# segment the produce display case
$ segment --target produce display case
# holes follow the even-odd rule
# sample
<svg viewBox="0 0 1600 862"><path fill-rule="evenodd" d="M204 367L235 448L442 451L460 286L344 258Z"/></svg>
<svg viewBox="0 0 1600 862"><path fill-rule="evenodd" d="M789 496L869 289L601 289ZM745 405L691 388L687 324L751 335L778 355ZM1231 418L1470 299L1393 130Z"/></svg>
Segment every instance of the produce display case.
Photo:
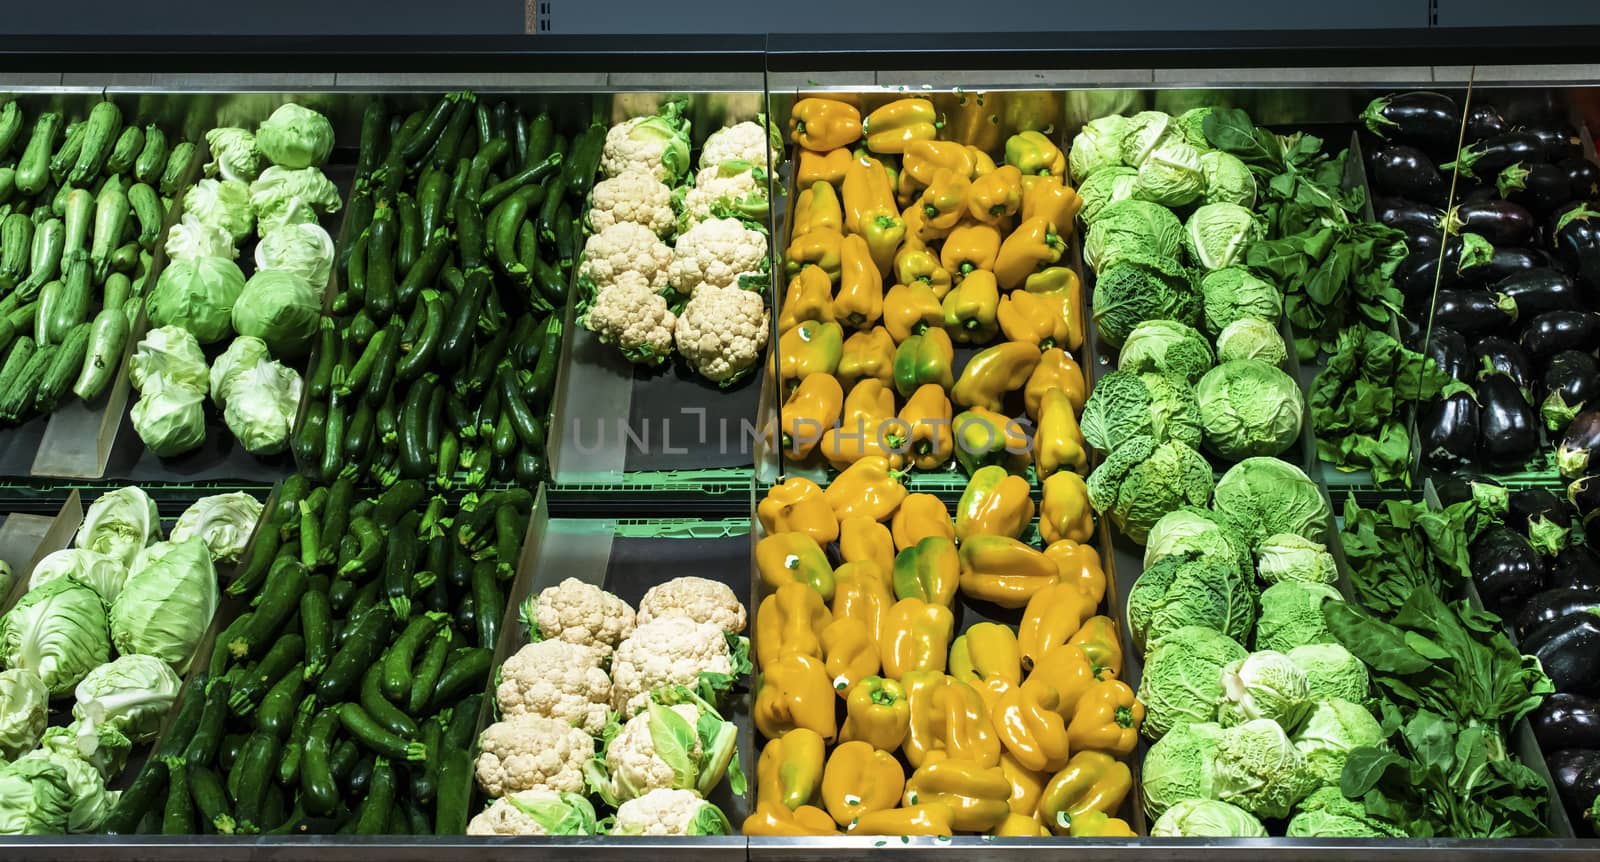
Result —
<svg viewBox="0 0 1600 862"><path fill-rule="evenodd" d="M807 96L849 96L869 105L917 94L952 101L979 94L1031 109L1005 113L999 140L1022 128L1040 128L1065 151L1086 122L1106 114L1224 104L1246 109L1256 123L1278 130L1311 130L1339 151L1348 139L1347 187L1367 188L1361 110L1376 96L1417 87L1506 104L1556 105L1581 128L1592 161L1600 71L1592 67L1468 67L1485 54L1478 44L1371 35L1364 46L1352 33L1335 46L1305 34L1277 42L1233 33L1201 48L1146 47L1145 54L1095 50L1095 37L1077 54L1032 37L958 47L934 39L925 57L870 53L850 38L705 41L699 74L628 72L499 74L491 65L519 55L519 46L488 44L441 53L457 70L445 85L385 76L365 63L411 61L407 52L327 59L323 75L194 76L194 72L282 62L272 53L184 54L185 74L157 74L132 86L108 71L105 85L10 89L19 99L83 105L107 96L125 107L182 118L191 138L222 122L254 124L285 100L303 101L332 119L339 140L327 170L345 200L351 194L362 110L379 95L395 110L425 108L445 88L467 88L575 119L594 114L606 125L654 112L670 98L687 99L695 151L720 126L765 115L785 129L795 102ZM549 435L550 478L540 484L500 631L495 666L527 641L517 610L527 597L570 576L598 585L635 604L652 583L689 573L729 583L753 617L765 590L755 573L754 548L763 531L753 509L770 486L798 472L784 462L769 436L784 398L765 366L729 390L707 383L676 363L654 370L631 365L588 332L569 303ZM920 838L462 838L31 836L0 839L16 858L259 858L260 854L370 855L393 859L523 857L629 859L650 855L799 860L861 857L885 851L957 859L1073 854L1085 858L1394 858L1494 854L1496 859L1592 856L1592 839L1575 839L1571 819L1554 803L1550 839L1503 840ZM19 513L0 519L0 553L25 583L27 563L70 541L84 499L126 483L146 486L169 516L204 494L241 488L263 497L295 469L290 454L261 459L239 450L213 414L205 449L173 460L149 454L125 417L131 396L124 367L103 406L76 404L0 434L0 511L12 496L29 512L61 509L54 518ZM1315 479L1336 517L1347 493L1362 501L1421 497L1427 471L1412 433L1412 489L1374 486L1367 472L1342 473L1319 459L1310 416L1284 456ZM1124 680L1137 689L1142 661L1126 623L1128 594L1143 568L1143 553L1101 517L1095 534L1110 584L1104 611L1117 620L1126 649ZM796 187L793 144L774 156L769 227L774 276L765 296L774 323L767 355L781 366L777 320L784 296L783 263ZM595 68L682 61L682 50L641 39L635 44L561 46L548 55ZM1095 275L1083 261L1081 228L1064 258L1081 277L1085 344L1078 356L1092 385L1115 368L1115 350L1100 341L1091 310ZM751 677L732 707L751 793L739 798L723 787L714 798L737 826L753 808L755 764L761 741L748 713L757 677ZM1550 47L1548 59L1569 59L1587 46L1585 32L1547 33L1507 35L1515 43ZM910 476L909 488L956 505L967 477L954 471ZM1136 780L1124 814L1141 835L1149 834L1136 779L1147 742L1132 757ZM1301 361L1291 353L1284 368L1307 392L1326 355ZM1511 741L1517 754L1544 771L1537 743L1523 721ZM1321 538L1340 562L1340 593L1352 595L1335 521ZM1559 487L1550 471L1499 476L1509 486ZM1392 67L1394 53L1407 45L1436 65ZM994 610L965 603L959 634ZM1305 56L1359 64L1356 68L1301 68ZM322 221L343 247L342 213ZM139 55L109 53L103 63L142 63ZM977 351L963 346L956 353L956 376ZM241 607L225 605L212 629L214 633ZM487 705L477 728L494 721ZM1521 62L1547 60L1524 50ZM603 426L598 448L587 436Z"/></svg>

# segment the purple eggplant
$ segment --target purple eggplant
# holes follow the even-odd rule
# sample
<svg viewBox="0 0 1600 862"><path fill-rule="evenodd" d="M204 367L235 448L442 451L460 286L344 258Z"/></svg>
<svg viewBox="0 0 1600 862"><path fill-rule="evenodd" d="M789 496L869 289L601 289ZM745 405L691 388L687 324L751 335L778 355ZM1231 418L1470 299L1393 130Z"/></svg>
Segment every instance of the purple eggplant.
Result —
<svg viewBox="0 0 1600 862"><path fill-rule="evenodd" d="M1480 141L1503 133L1509 130L1509 125L1496 107L1481 102L1472 105L1468 113L1466 124L1466 142Z"/></svg>
<svg viewBox="0 0 1600 862"><path fill-rule="evenodd" d="M1567 498L1574 506L1580 518L1586 518L1591 514L1600 510L1600 475L1587 475L1570 482L1567 488Z"/></svg>
<svg viewBox="0 0 1600 862"><path fill-rule="evenodd" d="M1574 193L1571 172L1561 166L1545 163L1526 165L1518 163L1503 169L1496 179L1495 184L1500 195L1527 208L1534 213L1546 214L1582 196Z"/></svg>
<svg viewBox="0 0 1600 862"><path fill-rule="evenodd" d="M1568 589L1547 589L1532 597L1515 616L1514 629L1519 638L1524 638L1542 626L1573 614L1596 608L1600 603L1600 595L1588 591Z"/></svg>
<svg viewBox="0 0 1600 862"><path fill-rule="evenodd" d="M1521 344L1530 357L1537 362L1546 360L1563 351L1574 350L1589 352L1600 346L1600 314L1588 311L1563 310L1546 312L1535 316L1527 321L1521 337Z"/></svg>
<svg viewBox="0 0 1600 862"><path fill-rule="evenodd" d="M1436 493L1442 506L1446 507L1468 501L1476 501L1482 510L1495 517L1502 517L1509 508L1509 490L1490 477L1475 478L1459 473L1438 477L1433 480Z"/></svg>
<svg viewBox="0 0 1600 862"><path fill-rule="evenodd" d="M1574 513L1570 505L1564 498L1548 488L1531 487L1517 490L1510 493L1504 519L1505 524L1527 534L1540 520L1567 526L1571 525Z"/></svg>
<svg viewBox="0 0 1600 862"><path fill-rule="evenodd" d="M1455 161L1439 166L1442 171L1457 170L1462 176L1493 178L1508 166L1519 163L1528 164L1551 161L1548 155L1546 142L1536 134L1525 131L1514 131L1499 134L1468 145L1460 150Z"/></svg>
<svg viewBox="0 0 1600 862"><path fill-rule="evenodd" d="M1521 648L1525 654L1534 655L1558 691L1582 694L1594 694L1600 691L1600 646L1600 607L1576 612L1544 624L1533 630L1522 640Z"/></svg>
<svg viewBox="0 0 1600 862"><path fill-rule="evenodd" d="M1423 455L1429 465L1439 469L1454 470L1473 465L1476 461L1481 418L1481 409L1471 393L1459 392L1443 399L1424 405L1418 417L1419 431Z"/></svg>
<svg viewBox="0 0 1600 862"><path fill-rule="evenodd" d="M1600 204L1574 203L1560 209L1554 215L1549 232L1557 259L1565 269L1579 279L1593 296L1600 296Z"/></svg>
<svg viewBox="0 0 1600 862"><path fill-rule="evenodd" d="M1481 411L1479 433L1479 451L1484 463L1497 468L1521 469L1537 451L1540 440L1536 416L1517 383L1507 375L1500 373L1484 374L1476 388L1477 398Z"/></svg>
<svg viewBox="0 0 1600 862"><path fill-rule="evenodd" d="M1531 236L1535 225L1533 216L1527 209L1513 202L1495 198L1483 201L1465 202L1449 210L1444 219L1444 228L1450 234L1475 233L1483 237L1496 246L1518 246L1524 244Z"/></svg>
<svg viewBox="0 0 1600 862"><path fill-rule="evenodd" d="M1469 337L1510 330L1517 320L1517 306L1509 297L1485 290L1457 289L1438 290L1435 300L1433 319L1435 324L1451 328Z"/></svg>
<svg viewBox="0 0 1600 862"><path fill-rule="evenodd" d="M1592 594L1600 594L1600 557L1587 544L1572 543L1547 565L1547 586L1552 589L1569 589L1586 591Z"/></svg>
<svg viewBox="0 0 1600 862"><path fill-rule="evenodd" d="M1437 324L1428 337L1427 343L1421 352L1453 379L1465 382L1475 380L1476 370L1466 338L1457 331Z"/></svg>
<svg viewBox="0 0 1600 862"><path fill-rule="evenodd" d="M1582 695L1563 693L1549 695L1529 717L1532 729L1542 749L1553 752L1565 749L1600 749L1600 700Z"/></svg>
<svg viewBox="0 0 1600 862"><path fill-rule="evenodd" d="M1408 235L1408 246L1411 238L1420 235L1436 235L1442 231L1443 213L1437 207L1400 198L1378 198L1374 203L1374 209L1377 220L1385 225L1402 231Z"/></svg>
<svg viewBox="0 0 1600 862"><path fill-rule="evenodd" d="M1553 434L1560 434L1587 405L1600 405L1600 362L1591 354L1574 350L1559 352L1549 360L1542 378L1540 412L1546 428Z"/></svg>
<svg viewBox="0 0 1600 862"><path fill-rule="evenodd" d="M1375 149L1370 158L1373 186L1384 193L1431 203L1443 203L1448 194L1448 186L1436 165L1423 151L1413 146L1390 145Z"/></svg>
<svg viewBox="0 0 1600 862"><path fill-rule="evenodd" d="M1528 319L1548 311L1579 309L1583 307L1584 299L1574 280L1558 270L1548 267L1539 267L1515 273L1495 283L1492 288L1498 292L1509 296L1516 302L1519 319Z"/></svg>
<svg viewBox="0 0 1600 862"><path fill-rule="evenodd" d="M1600 450L1600 407L1580 412L1570 423L1556 450L1556 463L1562 476L1571 479L1587 473L1591 460L1600 468L1600 460L1594 457Z"/></svg>
<svg viewBox="0 0 1600 862"><path fill-rule="evenodd" d="M1552 260L1541 251L1519 247L1495 247L1485 262L1480 265L1463 267L1459 273L1463 286L1486 286L1522 272L1549 266Z"/></svg>
<svg viewBox="0 0 1600 862"><path fill-rule="evenodd" d="M1526 132L1538 138L1544 147L1546 161L1557 162L1573 158L1583 158L1582 140L1575 128L1569 125L1559 127L1537 126L1526 129Z"/></svg>
<svg viewBox="0 0 1600 862"><path fill-rule="evenodd" d="M1588 749L1561 749L1546 754L1546 763L1552 778L1552 784L1572 820L1581 822L1584 816L1600 795L1600 750Z"/></svg>
<svg viewBox="0 0 1600 862"><path fill-rule="evenodd" d="M1526 538L1519 531L1503 525L1494 525L1485 530L1469 547L1470 567L1473 582L1485 605L1503 616L1516 610L1544 588L1544 573L1542 560Z"/></svg>
<svg viewBox="0 0 1600 862"><path fill-rule="evenodd" d="M1360 117L1370 131L1384 139L1417 145L1441 155L1449 153L1456 147L1461 128L1461 113L1451 97L1425 90L1386 95L1373 100Z"/></svg>
<svg viewBox="0 0 1600 862"><path fill-rule="evenodd" d="M1573 200L1593 200L1600 197L1600 168L1586 158L1578 157L1564 160L1557 166L1565 172L1570 186Z"/></svg>
<svg viewBox="0 0 1600 862"><path fill-rule="evenodd" d="M1516 343L1498 336L1488 336L1479 340L1472 348L1474 374L1479 378L1492 373L1500 373L1510 377L1524 393L1530 391L1534 378L1533 368L1526 355Z"/></svg>

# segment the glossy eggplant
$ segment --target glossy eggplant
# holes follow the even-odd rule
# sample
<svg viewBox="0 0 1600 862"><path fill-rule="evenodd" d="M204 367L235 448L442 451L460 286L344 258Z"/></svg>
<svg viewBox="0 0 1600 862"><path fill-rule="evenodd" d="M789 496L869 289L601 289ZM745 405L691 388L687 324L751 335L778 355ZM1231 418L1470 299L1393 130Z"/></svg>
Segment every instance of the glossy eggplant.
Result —
<svg viewBox="0 0 1600 862"><path fill-rule="evenodd" d="M1542 143L1545 154L1545 161L1557 162L1573 158L1583 158L1582 140L1574 126L1533 126L1524 131L1538 138Z"/></svg>
<svg viewBox="0 0 1600 862"><path fill-rule="evenodd" d="M1461 114L1453 99L1443 94L1425 91L1413 91L1387 95L1374 99L1362 113L1361 118L1369 130L1383 139L1415 144L1440 154L1449 153L1455 148L1460 134Z"/></svg>
<svg viewBox="0 0 1600 862"><path fill-rule="evenodd" d="M1600 608L1588 608L1546 623L1531 631L1520 644L1523 653L1536 656L1557 691L1585 694L1600 693L1600 649Z"/></svg>
<svg viewBox="0 0 1600 862"><path fill-rule="evenodd" d="M1442 289L1437 292L1433 316L1433 323L1453 329L1469 337L1510 331L1517 319L1517 306L1510 297L1485 290L1465 289Z"/></svg>
<svg viewBox="0 0 1600 862"><path fill-rule="evenodd" d="M1563 749L1546 754L1546 762L1556 791L1568 813L1575 819L1580 819L1600 795L1600 751L1592 749Z"/></svg>
<svg viewBox="0 0 1600 862"><path fill-rule="evenodd" d="M1580 202L1567 205L1556 211L1552 219L1549 234L1557 259L1565 269L1579 279L1593 295L1600 295L1600 203L1586 203Z"/></svg>
<svg viewBox="0 0 1600 862"><path fill-rule="evenodd" d="M1535 378L1532 365L1525 353L1516 343L1500 336L1488 336L1479 340L1472 348L1472 365L1477 378L1496 372L1509 376L1524 393L1530 391Z"/></svg>
<svg viewBox="0 0 1600 862"><path fill-rule="evenodd" d="M1475 233L1483 237L1496 246L1516 246L1524 244L1531 236L1535 226L1533 215L1525 208L1510 201L1499 199L1490 199L1462 203L1449 210L1444 219L1444 227L1451 234Z"/></svg>
<svg viewBox="0 0 1600 862"><path fill-rule="evenodd" d="M1400 145L1389 145L1375 149L1370 158L1373 186L1384 193L1432 203L1443 203L1448 194L1448 185L1435 163L1426 153L1414 146Z"/></svg>
<svg viewBox="0 0 1600 862"><path fill-rule="evenodd" d="M1527 320L1521 336L1521 344L1531 359L1537 362L1546 361L1563 351L1572 350L1592 352L1600 345L1600 314L1588 311L1570 310L1558 310L1539 314Z"/></svg>
<svg viewBox="0 0 1600 862"><path fill-rule="evenodd" d="M1549 360L1541 380L1540 414L1546 428L1553 434L1560 434L1586 406L1600 405L1600 362L1591 354L1574 350L1559 352Z"/></svg>
<svg viewBox="0 0 1600 862"><path fill-rule="evenodd" d="M1525 638L1532 632L1545 625L1574 614L1589 611L1600 605L1600 597L1589 591L1559 588L1545 590L1532 597L1516 615L1514 625L1518 638Z"/></svg>
<svg viewBox="0 0 1600 862"><path fill-rule="evenodd" d="M1550 266L1552 260L1544 252L1523 247L1495 247L1487 262L1460 270L1461 285L1466 286L1486 286L1526 271Z"/></svg>
<svg viewBox="0 0 1600 862"><path fill-rule="evenodd" d="M1515 164L1503 169L1496 179L1495 184L1500 195L1523 206L1536 213L1545 214L1583 196L1574 193L1574 184L1570 170L1559 165L1543 163L1529 165Z"/></svg>
<svg viewBox="0 0 1600 862"><path fill-rule="evenodd" d="M1554 752L1566 749L1600 749L1600 700L1582 695L1567 693L1556 693L1548 696L1540 706L1529 715L1529 722L1542 750Z"/></svg>
<svg viewBox="0 0 1600 862"><path fill-rule="evenodd" d="M1516 302L1519 318L1525 320L1549 311L1579 309L1583 307L1584 300L1577 284L1571 277L1556 269L1549 267L1540 267L1521 271L1508 276L1495 283L1493 289L1510 297Z"/></svg>
<svg viewBox="0 0 1600 862"><path fill-rule="evenodd" d="M1455 161L1440 166L1441 170L1448 171L1454 168L1464 176L1491 179L1497 176L1504 168L1517 163L1529 164L1550 161L1545 141L1536 134L1526 131L1511 131L1492 136L1468 145L1460 150Z"/></svg>
<svg viewBox="0 0 1600 862"><path fill-rule="evenodd" d="M1476 371L1471 350L1465 337L1460 333L1448 327L1442 326L1436 323L1422 351L1425 356L1433 360L1437 366L1453 379L1465 382L1476 380Z"/></svg>
<svg viewBox="0 0 1600 862"><path fill-rule="evenodd" d="M1418 417L1418 427L1424 459L1433 467L1446 470L1453 470L1471 466L1476 462L1481 420L1481 409L1471 394L1461 392L1423 406Z"/></svg>
<svg viewBox="0 0 1600 862"><path fill-rule="evenodd" d="M1508 509L1510 491L1491 477L1473 478L1460 473L1434 478L1434 487L1442 506L1446 507L1471 500L1476 501L1481 508L1493 517L1502 517Z"/></svg>
<svg viewBox="0 0 1600 862"><path fill-rule="evenodd" d="M1479 433L1479 451L1484 463L1492 467L1520 469L1538 450L1540 440L1535 414L1516 382L1506 374L1492 373L1483 376L1476 388L1481 413Z"/></svg>
<svg viewBox="0 0 1600 862"><path fill-rule="evenodd" d="M1547 488L1531 487L1516 490L1510 493L1504 519L1506 525L1523 532L1527 533L1531 525L1540 520L1552 522L1570 526L1574 513L1570 505L1562 496Z"/></svg>
<svg viewBox="0 0 1600 862"><path fill-rule="evenodd" d="M1547 565L1547 585L1552 589L1571 589L1600 594L1600 556L1585 543L1572 543Z"/></svg>
<svg viewBox="0 0 1600 862"><path fill-rule="evenodd" d="M1374 212L1377 219L1382 224L1402 231L1410 237L1421 235L1438 234L1442 229L1443 212L1438 208L1430 205L1396 197L1387 197L1374 200Z"/></svg>
<svg viewBox="0 0 1600 862"><path fill-rule="evenodd" d="M1474 584L1486 606L1502 614L1515 610L1544 588L1542 560L1522 533L1506 525L1495 525L1484 531L1470 546L1470 568Z"/></svg>
<svg viewBox="0 0 1600 862"><path fill-rule="evenodd" d="M1479 141L1501 134L1509 130L1509 125L1496 107L1480 102L1472 105L1469 110L1466 121L1466 139L1468 143Z"/></svg>
<svg viewBox="0 0 1600 862"><path fill-rule="evenodd" d="M1574 506L1580 518L1586 518L1591 514L1600 510L1600 475L1588 475L1570 482L1567 488L1567 498Z"/></svg>
<svg viewBox="0 0 1600 862"><path fill-rule="evenodd" d="M1581 476L1587 472L1591 463L1600 468L1600 434L1600 408L1594 408L1579 413L1571 422L1557 447L1555 459L1562 476L1570 479Z"/></svg>
<svg viewBox="0 0 1600 862"><path fill-rule="evenodd" d="M1563 160L1558 167L1565 172L1570 188L1573 200L1594 200L1600 197L1600 166L1582 157Z"/></svg>

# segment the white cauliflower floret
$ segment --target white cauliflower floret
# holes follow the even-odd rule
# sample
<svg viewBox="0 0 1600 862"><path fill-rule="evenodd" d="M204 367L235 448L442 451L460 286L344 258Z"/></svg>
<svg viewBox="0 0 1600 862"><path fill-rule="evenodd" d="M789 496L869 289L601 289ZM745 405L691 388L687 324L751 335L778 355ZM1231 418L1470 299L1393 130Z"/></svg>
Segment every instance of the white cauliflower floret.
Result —
<svg viewBox="0 0 1600 862"><path fill-rule="evenodd" d="M731 826L722 812L693 791L687 790L658 789L636 799L625 802L618 807L611 835L651 835L672 836L729 834Z"/></svg>
<svg viewBox="0 0 1600 862"><path fill-rule="evenodd" d="M713 382L728 385L756 366L769 339L769 321L762 294L736 287L717 288L703 287L693 295L676 321L675 338L678 350L692 369Z"/></svg>
<svg viewBox="0 0 1600 862"><path fill-rule="evenodd" d="M681 227L685 228L712 218L714 205L721 204L729 209L726 214L764 220L767 214L768 190L765 175L758 175L747 162L729 162L704 168L696 176L694 186L683 193Z"/></svg>
<svg viewBox="0 0 1600 862"><path fill-rule="evenodd" d="M677 781L677 775L672 765L666 762L656 751L650 724L650 711L646 710L629 720L607 749L605 757L612 790L619 801L635 798L655 789L672 787ZM667 707L684 719L693 728L701 712L694 706L686 703ZM687 755L688 763L697 763L701 755L701 741L696 735Z"/></svg>
<svg viewBox="0 0 1600 862"><path fill-rule="evenodd" d="M546 640L526 645L502 664L495 695L504 716L533 715L556 719L598 736L607 723L610 706L610 679L602 668L603 654L594 647L562 640Z"/></svg>
<svg viewBox="0 0 1600 862"><path fill-rule="evenodd" d="M591 231L602 232L614 224L629 223L643 225L659 236L667 236L672 230L676 221L672 206L672 189L644 171L630 170L595 184L591 193L588 217Z"/></svg>
<svg viewBox="0 0 1600 862"><path fill-rule="evenodd" d="M673 336L678 319L670 310L664 297L648 287L636 273L627 273L622 280L601 289L593 299L583 322L604 343L617 347L632 362L646 364L660 364L672 356Z"/></svg>
<svg viewBox="0 0 1600 862"><path fill-rule="evenodd" d="M543 789L557 791L583 792L585 786L584 765L595 753L594 740L588 733L563 721L531 715L522 715L497 722L485 730L479 738L480 753L476 766L477 780L487 795L495 797L522 790Z"/></svg>
<svg viewBox="0 0 1600 862"><path fill-rule="evenodd" d="M762 271L767 263L767 237L732 217L702 221L678 237L670 265L669 283L679 295L690 296L702 286L725 287L737 285L741 276Z"/></svg>
<svg viewBox="0 0 1600 862"><path fill-rule="evenodd" d="M546 588L524 604L521 612L523 624L531 629L530 636L545 640L559 640L591 647L606 657L635 629L635 612L627 602L593 584L569 577L555 586Z"/></svg>
<svg viewBox="0 0 1600 862"><path fill-rule="evenodd" d="M649 173L657 179L675 185L690 169L689 121L681 115L687 104L680 102L668 102L657 115L637 117L619 123L608 130L603 146L600 167L607 177L614 177L630 170L639 170Z"/></svg>
<svg viewBox="0 0 1600 862"><path fill-rule="evenodd" d="M700 673L733 674L731 653L722 629L712 623L699 623L684 617L664 617L640 625L617 649L612 662L612 705L625 718L631 718L647 705L650 691L669 685L684 685L694 689Z"/></svg>
<svg viewBox="0 0 1600 862"><path fill-rule="evenodd" d="M668 286L669 271L674 262L673 250L659 239L651 228L630 222L618 222L589 237L585 243L580 273L600 289L619 282L623 273L634 272L642 276L652 292L661 290Z"/></svg>
<svg viewBox="0 0 1600 862"><path fill-rule="evenodd" d="M722 582L700 577L684 576L651 587L640 602L637 618L640 624L667 617L686 617L697 622L715 624L725 632L737 634L743 631L746 625L746 609L739 601L731 587Z"/></svg>
<svg viewBox="0 0 1600 862"><path fill-rule="evenodd" d="M768 130L762 122L746 121L713 132L703 144L699 165L704 169L726 161L744 161L754 165L767 165L770 171L771 160L781 159L783 151L781 137L769 142Z"/></svg>
<svg viewBox="0 0 1600 862"><path fill-rule="evenodd" d="M593 834L596 823L592 805L582 796L575 794L563 794L542 790L515 792L497 800L471 820L465 833L469 835L550 835Z"/></svg>

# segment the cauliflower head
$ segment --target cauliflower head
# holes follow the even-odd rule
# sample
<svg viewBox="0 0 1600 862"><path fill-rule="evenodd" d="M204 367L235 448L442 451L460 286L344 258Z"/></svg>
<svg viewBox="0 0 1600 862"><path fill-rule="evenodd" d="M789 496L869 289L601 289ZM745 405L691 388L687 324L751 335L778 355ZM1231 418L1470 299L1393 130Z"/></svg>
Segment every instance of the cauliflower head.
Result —
<svg viewBox="0 0 1600 862"><path fill-rule="evenodd" d="M723 812L698 794L690 790L656 789L636 799L625 802L617 809L611 835L674 835L679 836L722 835L731 834L732 828Z"/></svg>
<svg viewBox="0 0 1600 862"><path fill-rule="evenodd" d="M672 231L676 222L672 206L672 190L649 173L637 170L630 170L595 184L591 192L588 218L590 230L597 233L619 223L631 223L645 226L658 236L668 236Z"/></svg>
<svg viewBox="0 0 1600 862"><path fill-rule="evenodd" d="M611 683L601 666L604 655L594 647L564 640L545 640L526 645L502 664L495 696L503 715L510 717L529 715L552 718L583 729L592 735L598 735L607 723L610 706Z"/></svg>
<svg viewBox="0 0 1600 862"><path fill-rule="evenodd" d="M587 732L564 721L532 715L521 715L497 722L485 730L479 738L480 753L476 766L477 781L488 796L497 797L523 790L544 790L580 793L585 789L584 765L595 753L594 740Z"/></svg>
<svg viewBox="0 0 1600 862"><path fill-rule="evenodd" d="M646 707L651 691L668 685L683 685L694 689L701 673L733 675L734 671L733 657L723 630L716 624L699 622L683 617L663 617L638 626L631 635L618 646L612 661L612 706L625 718L631 718Z"/></svg>
<svg viewBox="0 0 1600 862"><path fill-rule="evenodd" d="M637 798L654 789L672 788L679 784L677 770L657 751L652 724L654 717L649 708L630 719L610 744L604 754L611 784L610 788L619 802ZM671 710L693 729L699 717L699 710L690 703L661 708ZM698 736L690 733L692 743L682 757L690 764L699 762L703 746Z"/></svg>
<svg viewBox="0 0 1600 862"><path fill-rule="evenodd" d="M731 217L763 221L767 217L769 206L767 175L751 163L743 161L729 161L705 168L696 175L693 187L682 190L678 208L681 212L679 230L686 230L694 225L715 217Z"/></svg>
<svg viewBox="0 0 1600 862"><path fill-rule="evenodd" d="M764 275L769 269L766 236L734 218L715 218L697 224L678 237L669 267L668 281L677 294L691 296L701 287L719 287L742 286L753 290L764 286Z"/></svg>
<svg viewBox="0 0 1600 862"><path fill-rule="evenodd" d="M746 609L738 600L731 587L719 581L686 575L651 587L640 601L638 612L639 624L666 617L686 617L697 622L715 624L725 632L736 634L743 632L747 622Z"/></svg>
<svg viewBox="0 0 1600 862"><path fill-rule="evenodd" d="M715 131L707 138L702 148L699 166L704 169L729 161L744 161L756 165L766 165L769 172L775 160L781 160L784 149L784 144L776 126L768 122L765 116L758 116L757 120L741 122Z"/></svg>
<svg viewBox="0 0 1600 862"><path fill-rule="evenodd" d="M625 273L622 280L600 289L592 301L583 322L603 343L617 347L629 361L642 364L661 364L671 356L678 319L669 308L664 297L649 287L637 273Z"/></svg>
<svg viewBox="0 0 1600 862"><path fill-rule="evenodd" d="M627 602L595 585L573 578L567 578L557 585L543 590L524 603L521 612L522 624L529 629L531 638L542 640L559 640L591 647L606 657L635 629L635 612Z"/></svg>
<svg viewBox="0 0 1600 862"><path fill-rule="evenodd" d="M513 793L498 799L472 819L467 828L467 835L587 835L596 833L597 821L593 806L585 797L574 793L558 793L541 789Z"/></svg>
<svg viewBox="0 0 1600 862"><path fill-rule="evenodd" d="M661 240L651 228L641 224L618 221L586 239L579 275L599 289L622 282L624 273L638 273L651 291L660 291L668 286L669 271L674 261L674 251Z"/></svg>
<svg viewBox="0 0 1600 862"><path fill-rule="evenodd" d="M757 366L769 338L769 320L763 297L760 293L735 287L716 288L704 287L693 295L676 321L674 333L677 349L692 369L704 377L723 386L731 385Z"/></svg>
<svg viewBox="0 0 1600 862"><path fill-rule="evenodd" d="M636 117L619 123L608 130L603 146L600 167L607 177L614 177L630 170L639 170L649 173L657 179L674 185L690 170L690 120L683 115L688 105L685 101L674 100L664 104L657 115Z"/></svg>

